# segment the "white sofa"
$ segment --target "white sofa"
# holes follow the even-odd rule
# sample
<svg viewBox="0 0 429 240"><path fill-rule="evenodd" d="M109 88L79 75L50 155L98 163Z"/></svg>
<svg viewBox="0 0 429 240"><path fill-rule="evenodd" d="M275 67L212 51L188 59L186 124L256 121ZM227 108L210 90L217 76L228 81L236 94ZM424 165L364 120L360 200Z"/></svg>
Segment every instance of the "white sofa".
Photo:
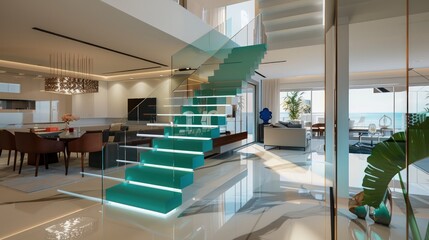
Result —
<svg viewBox="0 0 429 240"><path fill-rule="evenodd" d="M310 140L309 134L305 128L277 128L269 126L265 126L264 129L264 147L267 146L292 147L296 147L303 148L305 152L305 150Z"/></svg>

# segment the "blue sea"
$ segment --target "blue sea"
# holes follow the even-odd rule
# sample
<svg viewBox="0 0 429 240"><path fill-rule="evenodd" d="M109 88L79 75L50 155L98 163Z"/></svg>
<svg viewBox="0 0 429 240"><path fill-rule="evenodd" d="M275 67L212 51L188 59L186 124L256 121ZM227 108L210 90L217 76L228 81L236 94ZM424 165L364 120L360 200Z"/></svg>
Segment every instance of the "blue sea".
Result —
<svg viewBox="0 0 429 240"><path fill-rule="evenodd" d="M393 114L392 112L390 113L349 113L349 116L350 120L355 120L354 124L357 125L357 124L361 126L367 126L370 124L374 124L378 127L380 127L380 124L384 126L384 120L386 119L386 125L390 124L389 128L401 129L405 129L406 116L405 113L397 113ZM359 122L363 117L363 123ZM386 116L387 118L383 118L383 116Z"/></svg>

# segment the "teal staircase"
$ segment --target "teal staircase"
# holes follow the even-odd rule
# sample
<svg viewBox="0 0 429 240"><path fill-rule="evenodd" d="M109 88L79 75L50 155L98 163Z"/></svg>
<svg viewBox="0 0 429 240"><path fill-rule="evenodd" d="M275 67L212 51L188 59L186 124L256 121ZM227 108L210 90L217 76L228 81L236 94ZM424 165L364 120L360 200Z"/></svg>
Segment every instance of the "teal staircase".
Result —
<svg viewBox="0 0 429 240"><path fill-rule="evenodd" d="M153 148L140 154L140 162L134 166L126 169L125 176L125 182L106 189L106 200L143 209L165 214L170 212L182 204L182 190L193 183L194 174L193 170L204 165L204 153L212 150L213 146L212 138L216 138L220 136L219 126L226 125L226 114L217 114L218 107L227 105L227 98L234 97L241 93L243 85L248 81L260 63L266 51L266 44L260 44L243 47L236 47L231 50L225 51L229 53L213 75L208 77L208 82L200 85L200 89L193 91L193 97L186 98L186 103L180 107L180 114L173 114L173 124L165 127L163 135L156 136L152 141Z"/></svg>

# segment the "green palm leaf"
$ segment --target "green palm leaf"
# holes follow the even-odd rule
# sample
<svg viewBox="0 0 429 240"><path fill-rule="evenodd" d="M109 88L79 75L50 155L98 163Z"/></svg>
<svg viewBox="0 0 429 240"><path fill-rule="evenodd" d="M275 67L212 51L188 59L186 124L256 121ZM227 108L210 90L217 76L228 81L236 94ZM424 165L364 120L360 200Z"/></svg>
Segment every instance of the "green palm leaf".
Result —
<svg viewBox="0 0 429 240"><path fill-rule="evenodd" d="M385 193L389 183L393 177L405 168L406 150L406 136L405 132L400 132L393 135L388 140L378 143L373 149L371 154L367 159L368 165L365 171L365 175L363 181L364 195L364 199L363 203L373 207L377 208L383 199ZM409 133L408 138L409 144L408 165L412 164L418 161L425 159L429 157L429 118L426 117L426 113L421 114L410 124L408 129Z"/></svg>

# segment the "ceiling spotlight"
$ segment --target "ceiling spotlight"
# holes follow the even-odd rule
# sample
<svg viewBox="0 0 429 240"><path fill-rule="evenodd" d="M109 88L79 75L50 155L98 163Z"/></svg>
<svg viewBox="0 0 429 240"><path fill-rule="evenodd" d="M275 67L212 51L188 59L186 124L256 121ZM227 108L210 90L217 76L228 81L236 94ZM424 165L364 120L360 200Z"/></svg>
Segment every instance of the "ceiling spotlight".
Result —
<svg viewBox="0 0 429 240"><path fill-rule="evenodd" d="M0 73L6 73L6 71L2 70L0 70Z"/></svg>
<svg viewBox="0 0 429 240"><path fill-rule="evenodd" d="M132 78L128 78L131 80L135 79L131 77Z"/></svg>
<svg viewBox="0 0 429 240"><path fill-rule="evenodd" d="M23 73L18 73L18 75L22 76L26 74Z"/></svg>
<svg viewBox="0 0 429 240"><path fill-rule="evenodd" d="M163 77L163 75L158 75L161 77Z"/></svg>

